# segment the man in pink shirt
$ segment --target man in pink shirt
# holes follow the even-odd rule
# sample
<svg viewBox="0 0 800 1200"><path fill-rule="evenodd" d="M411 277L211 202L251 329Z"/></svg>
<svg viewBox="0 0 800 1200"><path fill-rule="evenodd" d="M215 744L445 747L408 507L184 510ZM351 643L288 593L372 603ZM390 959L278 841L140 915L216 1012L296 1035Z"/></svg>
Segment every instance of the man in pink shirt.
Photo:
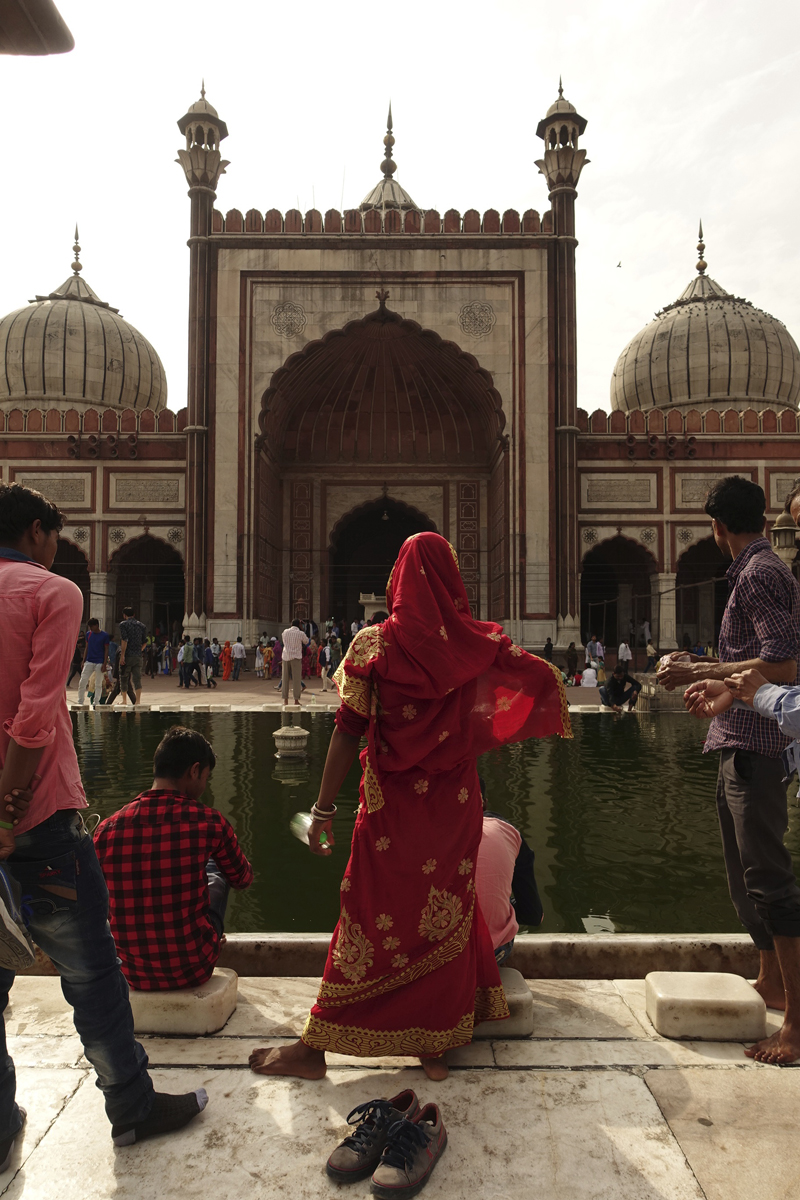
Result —
<svg viewBox="0 0 800 1200"><path fill-rule="evenodd" d="M481 777L480 783L484 804L483 833L477 860L475 880L476 894L492 940L498 965L502 965L511 953L519 925L538 926L543 919L543 910L534 875L534 854L517 829L497 814L488 812L484 781Z"/></svg>
<svg viewBox="0 0 800 1200"><path fill-rule="evenodd" d="M156 1093L147 1070L147 1055L135 1039L127 985L120 970L108 923L108 893L92 842L84 827L80 810L87 807L73 742L73 729L66 702L65 684L82 616L83 596L73 583L50 572L64 515L40 493L16 484L0 486L0 624L4 630L4 664L0 703L0 797L32 787L29 809L16 825L0 820L0 858L26 898L26 921L31 936L59 969L64 997L73 1008L75 1026L104 1095L115 1144L125 1145L182 1127L202 1110L208 1098L203 1088L180 1097ZM4 1023L0 1020L0 1171L6 1170L26 1112L15 1103L15 1068L6 1048ZM0 1014L5 1011L15 973L0 968Z"/></svg>

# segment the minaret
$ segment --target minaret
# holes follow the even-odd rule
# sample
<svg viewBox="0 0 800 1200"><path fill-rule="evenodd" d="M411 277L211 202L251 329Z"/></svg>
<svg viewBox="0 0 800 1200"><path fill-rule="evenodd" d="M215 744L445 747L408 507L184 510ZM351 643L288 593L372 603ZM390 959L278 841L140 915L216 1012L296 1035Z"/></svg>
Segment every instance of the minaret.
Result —
<svg viewBox="0 0 800 1200"><path fill-rule="evenodd" d="M209 255L208 240L212 230L212 215L218 180L228 164L221 156L218 145L229 134L226 125L206 100L203 82L201 97L177 123L186 138L186 148L178 150L178 161L185 171L191 204L189 326L188 349L188 399L186 495L186 608L183 631L191 636L204 636L206 629L207 591L208 417L208 339Z"/></svg>
<svg viewBox="0 0 800 1200"><path fill-rule="evenodd" d="M536 129L545 144L544 158L535 163L547 180L553 215L553 240L548 257L548 274L553 286L555 302L550 310L555 316L554 344L555 348L555 467L556 543L557 647L565 650L571 640L580 645L580 600L579 587L580 553L578 533L576 321L575 258L575 205L577 183L586 160L586 151L578 148L578 141L588 123L564 97L560 79L558 97Z"/></svg>

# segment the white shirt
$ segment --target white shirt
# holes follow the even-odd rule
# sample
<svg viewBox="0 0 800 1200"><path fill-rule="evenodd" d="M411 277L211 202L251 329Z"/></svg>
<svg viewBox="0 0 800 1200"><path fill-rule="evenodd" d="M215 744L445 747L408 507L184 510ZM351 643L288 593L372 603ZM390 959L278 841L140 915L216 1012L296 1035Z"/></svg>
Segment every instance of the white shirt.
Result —
<svg viewBox="0 0 800 1200"><path fill-rule="evenodd" d="M351 633L354 637L359 631L359 625L357 621L354 621L351 625Z"/></svg>
<svg viewBox="0 0 800 1200"><path fill-rule="evenodd" d="M284 648L282 657L283 661L302 659L303 646L307 645L309 640L306 634L295 626L291 626L283 631L282 638Z"/></svg>
<svg viewBox="0 0 800 1200"><path fill-rule="evenodd" d="M597 672L592 668L586 668L583 673L581 679L581 687L597 687Z"/></svg>
<svg viewBox="0 0 800 1200"><path fill-rule="evenodd" d="M625 662L632 660L632 651L627 643L623 642L619 647L618 654L618 661Z"/></svg>
<svg viewBox="0 0 800 1200"><path fill-rule="evenodd" d="M244 659L246 656L246 648L242 642L236 641L232 647L232 654L235 659Z"/></svg>

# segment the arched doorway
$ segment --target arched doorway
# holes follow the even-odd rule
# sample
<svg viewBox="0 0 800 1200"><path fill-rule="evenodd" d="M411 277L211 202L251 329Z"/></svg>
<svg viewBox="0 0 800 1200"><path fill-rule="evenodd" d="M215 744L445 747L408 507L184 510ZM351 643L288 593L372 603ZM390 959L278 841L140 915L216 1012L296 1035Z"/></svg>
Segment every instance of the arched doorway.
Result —
<svg viewBox="0 0 800 1200"><path fill-rule="evenodd" d="M343 622L346 629L354 619L362 619L363 612L358 603L360 592L383 594L393 564L404 541L415 533L437 530L429 517L408 505L387 498L359 506L344 517L332 531L329 555L329 588L331 615Z"/></svg>
<svg viewBox="0 0 800 1200"><path fill-rule="evenodd" d="M90 592L90 579L87 560L84 552L72 543L60 538L52 568L54 573L69 579L79 587L83 595L84 603L82 622L84 625L90 616L97 616L102 622L104 618L104 612L101 606L101 598L97 597L94 601L97 610L89 612L93 604Z"/></svg>
<svg viewBox="0 0 800 1200"><path fill-rule="evenodd" d="M616 648L622 639L630 640L630 623L633 622L637 646L641 640L640 630L644 621L652 622L651 586L650 577L657 572L657 565L651 554L641 545L620 534L593 547L584 557L581 576L581 631L586 638L596 633L606 646Z"/></svg>
<svg viewBox="0 0 800 1200"><path fill-rule="evenodd" d="M149 631L171 632L182 623L184 608L185 577L183 563L177 551L166 543L149 535L144 535L127 543L115 552L109 564L109 575L115 577L115 618L119 622L123 607L130 606Z"/></svg>
<svg viewBox="0 0 800 1200"><path fill-rule="evenodd" d="M725 573L731 561L722 554L713 538L709 536L696 543L683 552L678 561L676 579L676 637L680 648L687 644L694 646L698 641L704 646L718 646L720 628L728 593Z"/></svg>
<svg viewBox="0 0 800 1200"><path fill-rule="evenodd" d="M477 615L483 602L485 614L504 620L510 613L508 463L508 439L503 434L505 418L491 375L457 345L386 308L385 294L377 311L332 332L290 357L275 374L262 398L255 474L254 614L268 622L305 612L321 621L346 605L348 621L358 614L357 597L366 571L360 569L348 584L348 568L376 568L369 573L379 590L385 584L385 568L406 535L434 526L456 545ZM383 500L371 501L363 515L363 533L370 543L358 551L354 531L342 541L344 517L358 503L358 494L374 497L381 492L400 507L387 508ZM418 524L399 516L404 504L430 515ZM397 512L398 534L387 539L386 524Z"/></svg>

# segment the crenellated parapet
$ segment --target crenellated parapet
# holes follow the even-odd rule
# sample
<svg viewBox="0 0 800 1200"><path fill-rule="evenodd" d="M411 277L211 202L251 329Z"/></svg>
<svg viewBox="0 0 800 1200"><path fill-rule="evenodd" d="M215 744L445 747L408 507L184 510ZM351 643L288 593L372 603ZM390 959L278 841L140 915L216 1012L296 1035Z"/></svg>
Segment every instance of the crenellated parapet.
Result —
<svg viewBox="0 0 800 1200"><path fill-rule="evenodd" d="M498 210L489 209L482 214L477 210L471 209L464 212L452 209L442 215L436 210L411 209L403 213L395 208L386 211L351 209L340 212L331 208L324 215L314 208L304 214L294 208L284 213L272 208L263 214L255 208L243 215L238 209L232 209L225 215L214 209L212 221L212 234L304 235L391 234L465 235L546 234L553 232L552 215L549 210L541 217L536 210L530 209L521 214L510 208L501 215Z"/></svg>
<svg viewBox="0 0 800 1200"><path fill-rule="evenodd" d="M182 433L187 426L187 408L176 412L166 409L160 411L108 408L102 410L91 408L82 411L62 407L21 409L16 407L6 411L0 411L0 433L34 435L50 438L54 435L81 437L113 435L120 440L119 452L122 457L125 435Z"/></svg>
<svg viewBox="0 0 800 1200"><path fill-rule="evenodd" d="M796 410L774 408L737 410L732 408L726 410L714 409L681 411L677 410L665 411L658 409L608 412L599 408L590 414L582 409L577 409L577 427L584 440L585 436L624 437L629 457L639 457L639 446L647 451L648 437L684 438L708 436L728 436L791 435L800 433L800 415ZM675 449L676 444L672 443L667 449Z"/></svg>

